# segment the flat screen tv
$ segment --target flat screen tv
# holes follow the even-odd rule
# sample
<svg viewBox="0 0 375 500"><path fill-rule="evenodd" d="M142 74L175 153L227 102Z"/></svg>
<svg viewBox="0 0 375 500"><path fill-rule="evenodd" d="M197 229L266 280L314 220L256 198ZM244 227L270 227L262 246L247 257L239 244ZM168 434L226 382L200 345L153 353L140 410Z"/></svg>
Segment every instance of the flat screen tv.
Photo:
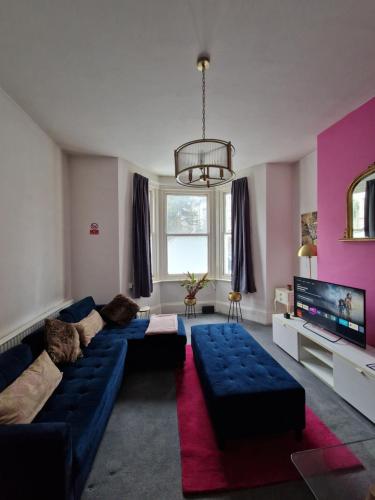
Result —
<svg viewBox="0 0 375 500"><path fill-rule="evenodd" d="M332 333L364 348L366 347L366 326L365 303L365 290L321 281L313 279L294 276L294 312L295 316L303 319L310 324L319 326Z"/></svg>

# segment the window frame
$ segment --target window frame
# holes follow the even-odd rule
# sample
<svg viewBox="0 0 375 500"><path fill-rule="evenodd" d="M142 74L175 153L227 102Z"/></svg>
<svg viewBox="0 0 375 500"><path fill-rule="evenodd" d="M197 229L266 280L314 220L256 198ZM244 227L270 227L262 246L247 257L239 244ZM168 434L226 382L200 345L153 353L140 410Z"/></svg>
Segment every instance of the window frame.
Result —
<svg viewBox="0 0 375 500"><path fill-rule="evenodd" d="M158 223L159 221L158 213L159 195L159 190L157 186L151 184L149 188L149 197L150 219L150 239L152 262L151 261L152 269L152 275L153 281L157 281L159 277L159 237L158 239L159 231Z"/></svg>
<svg viewBox="0 0 375 500"><path fill-rule="evenodd" d="M160 254L160 277L162 281L177 281L183 279L187 270L179 274L168 274L168 236L187 236L191 237L202 236L207 236L207 269L208 275L212 280L214 257L214 249L213 240L214 236L212 220L214 204L212 202L212 193L207 190L199 190L199 194L191 189L178 188L176 189L160 189L161 199L159 205L160 210L159 215L160 224L159 229L161 247L163 250ZM193 196L206 197L207 203L207 233L167 233L167 199L168 195L187 196Z"/></svg>
<svg viewBox="0 0 375 500"><path fill-rule="evenodd" d="M229 194L231 198L231 192L228 190L223 193L222 214L223 212L223 223L222 227L221 236L223 246L223 250L221 263L222 269L222 276L229 279L231 278L231 272L226 274L225 269L225 236L229 234L232 238L232 226L230 231L231 232L227 231L226 224L226 199Z"/></svg>
<svg viewBox="0 0 375 500"><path fill-rule="evenodd" d="M225 247L225 234L232 234L232 232L229 233L225 231L225 203L226 195L231 193L231 189L230 185L227 185L222 188L217 188L216 213L218 215L216 219L217 234L218 236L216 239L216 279L227 281L231 281L231 274L225 274L225 265L224 261L225 253L224 249Z"/></svg>

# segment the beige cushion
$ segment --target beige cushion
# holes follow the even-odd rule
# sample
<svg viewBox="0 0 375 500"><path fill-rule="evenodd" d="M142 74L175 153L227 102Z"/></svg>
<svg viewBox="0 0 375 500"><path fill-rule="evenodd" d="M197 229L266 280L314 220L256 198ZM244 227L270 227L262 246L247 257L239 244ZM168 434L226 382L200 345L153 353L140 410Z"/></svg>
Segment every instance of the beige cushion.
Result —
<svg viewBox="0 0 375 500"><path fill-rule="evenodd" d="M95 335L102 330L105 325L104 321L100 315L96 310L92 310L89 315L84 318L78 323L73 323L78 332L80 339L81 343L85 346L87 346Z"/></svg>
<svg viewBox="0 0 375 500"><path fill-rule="evenodd" d="M48 399L59 384L62 378L62 374L55 365L45 350L41 355L10 385L0 393L0 424L26 424L31 422L42 408Z"/></svg>
<svg viewBox="0 0 375 500"><path fill-rule="evenodd" d="M66 323L62 321L54 319L53 320L47 319L45 322L45 335L47 347L47 351L51 358L56 363L60 363L75 362L82 354L80 347L80 338L77 330L73 324Z"/></svg>

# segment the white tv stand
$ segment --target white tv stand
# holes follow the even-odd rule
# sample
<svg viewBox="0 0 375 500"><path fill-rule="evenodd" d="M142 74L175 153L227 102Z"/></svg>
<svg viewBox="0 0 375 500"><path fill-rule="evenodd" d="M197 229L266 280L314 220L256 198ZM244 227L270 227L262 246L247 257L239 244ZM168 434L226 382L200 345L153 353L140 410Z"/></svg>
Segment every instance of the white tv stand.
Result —
<svg viewBox="0 0 375 500"><path fill-rule="evenodd" d="M335 343L329 341L304 327L305 321L291 316L291 319L285 319L282 314L273 314L273 341L290 355L334 390L375 424L375 372L365 365L375 362L375 348L368 346L366 350L356 346L342 339ZM330 334L314 326L308 326L325 336L331 338Z"/></svg>

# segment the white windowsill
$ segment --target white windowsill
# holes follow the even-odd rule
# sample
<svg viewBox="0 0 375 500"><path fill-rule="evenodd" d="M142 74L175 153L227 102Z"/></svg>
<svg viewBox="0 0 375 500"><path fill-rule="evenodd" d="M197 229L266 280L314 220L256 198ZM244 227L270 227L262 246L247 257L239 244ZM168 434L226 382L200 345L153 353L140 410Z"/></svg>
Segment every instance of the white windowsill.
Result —
<svg viewBox="0 0 375 500"><path fill-rule="evenodd" d="M183 276L179 278L157 278L153 279L153 284L164 283L175 283L173 282L179 283L185 279L187 278ZM226 282L230 283L232 279L228 278L227 278L208 277L209 281L219 281Z"/></svg>

